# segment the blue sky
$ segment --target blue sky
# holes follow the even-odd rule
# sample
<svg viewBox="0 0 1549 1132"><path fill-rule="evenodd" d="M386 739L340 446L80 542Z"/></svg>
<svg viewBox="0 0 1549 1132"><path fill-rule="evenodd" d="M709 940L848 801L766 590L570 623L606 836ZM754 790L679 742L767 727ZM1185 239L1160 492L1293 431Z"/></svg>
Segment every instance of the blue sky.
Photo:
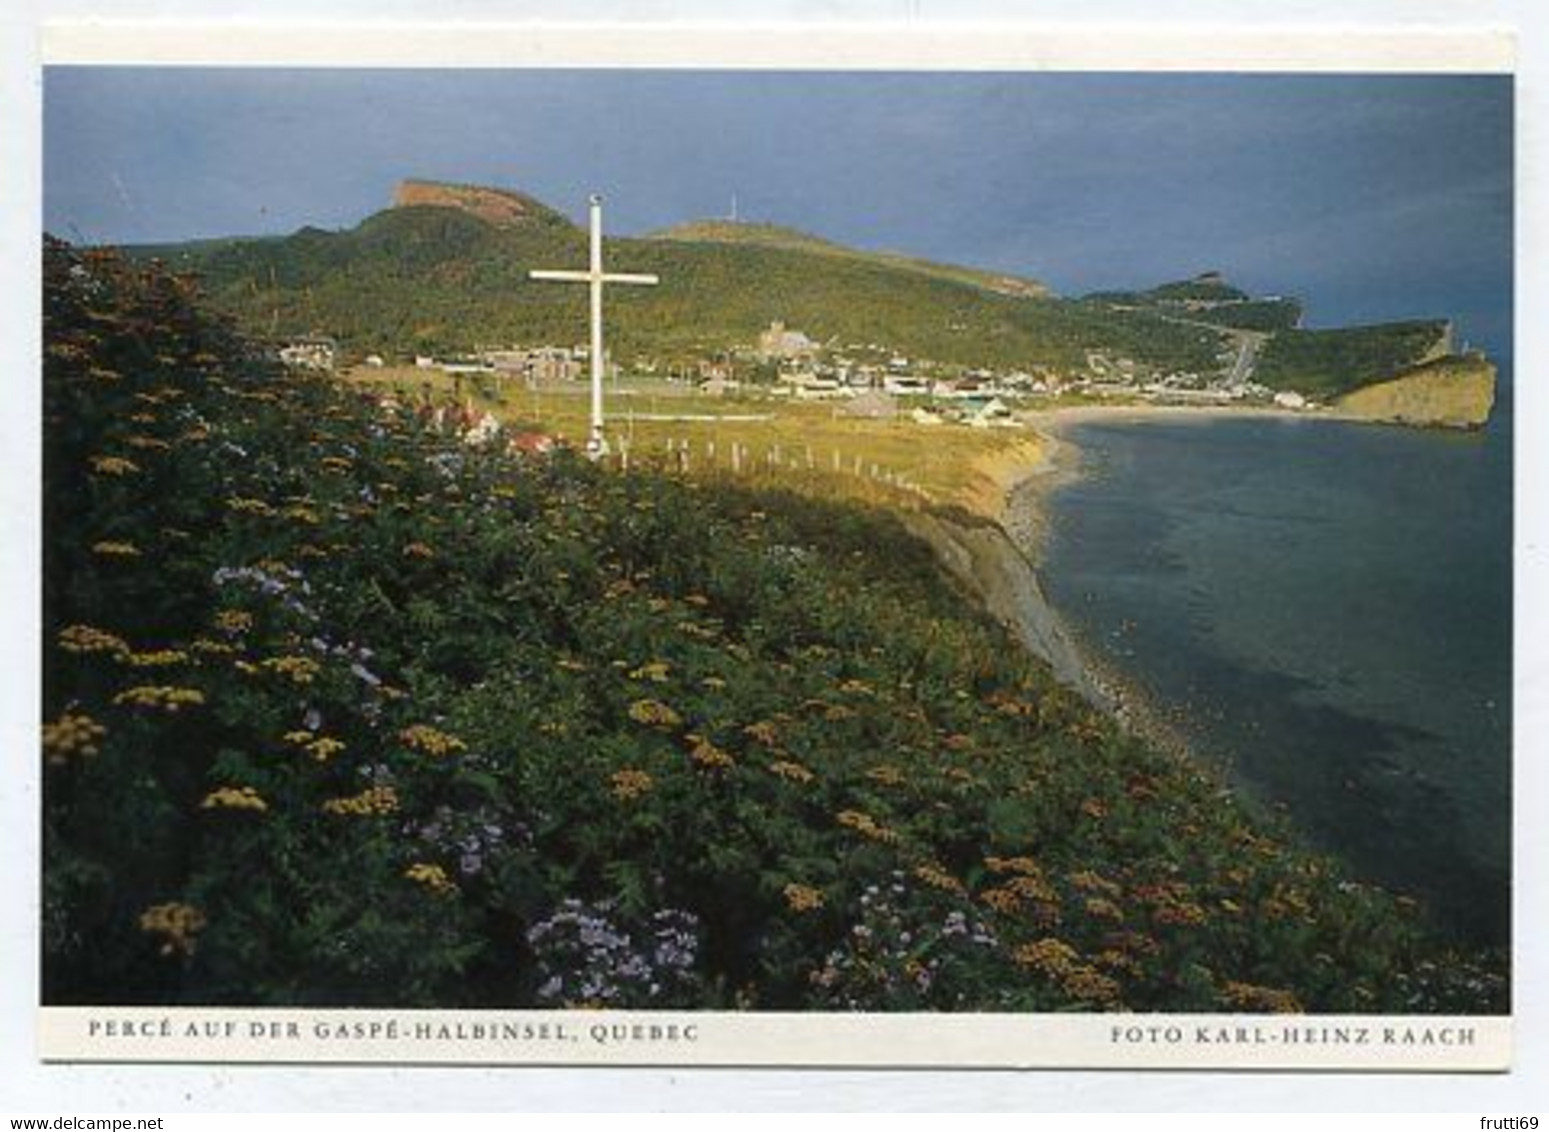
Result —
<svg viewBox="0 0 1549 1132"><path fill-rule="evenodd" d="M1301 295L1314 325L1433 314L1458 316L1465 334L1502 352L1509 349L1513 193L1511 80L1507 77L1025 74L803 74L750 72L346 70L52 67L45 75L44 226L65 238L112 243L291 231L305 224L347 228L387 203L397 180L412 176L519 187L576 216L593 189L607 194L609 231L631 234L692 218L727 214L734 193L741 217L794 225L840 241L1029 274L1065 293L1144 284L1217 268L1250 290Z"/></svg>

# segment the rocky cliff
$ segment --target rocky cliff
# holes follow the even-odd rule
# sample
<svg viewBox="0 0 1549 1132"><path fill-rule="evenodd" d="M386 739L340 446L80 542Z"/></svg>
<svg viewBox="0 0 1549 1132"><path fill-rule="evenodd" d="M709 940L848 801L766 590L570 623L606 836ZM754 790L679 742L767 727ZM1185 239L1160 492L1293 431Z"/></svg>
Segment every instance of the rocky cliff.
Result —
<svg viewBox="0 0 1549 1132"><path fill-rule="evenodd" d="M1486 424L1494 402L1496 367L1484 357L1474 354L1445 356L1426 362L1392 378L1357 390L1333 402L1335 411L1360 419L1434 427L1477 428Z"/></svg>
<svg viewBox="0 0 1549 1132"><path fill-rule="evenodd" d="M453 208L473 215L497 227L512 227L535 220L554 218L557 214L551 209L530 197L513 191L410 179L399 183L394 195L393 207L428 206Z"/></svg>

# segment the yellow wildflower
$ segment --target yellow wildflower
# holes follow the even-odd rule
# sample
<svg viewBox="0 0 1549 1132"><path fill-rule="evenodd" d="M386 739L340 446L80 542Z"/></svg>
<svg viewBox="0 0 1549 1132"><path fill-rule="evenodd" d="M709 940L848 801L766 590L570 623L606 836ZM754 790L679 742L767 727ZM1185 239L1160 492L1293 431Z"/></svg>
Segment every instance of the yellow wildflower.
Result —
<svg viewBox="0 0 1549 1132"><path fill-rule="evenodd" d="M1032 857L1022 856L1006 858L992 856L984 858L984 864L989 871L996 874L1015 873L1030 876L1041 877L1043 873L1042 867Z"/></svg>
<svg viewBox="0 0 1549 1132"><path fill-rule="evenodd" d="M1230 1005L1241 1010L1262 1011L1273 1013L1301 1013L1305 1009L1291 991L1235 981L1228 981L1222 991L1222 997Z"/></svg>
<svg viewBox="0 0 1549 1132"><path fill-rule="evenodd" d="M870 769L865 772L866 777L880 784L888 786L897 786L904 783L905 777L902 771L890 764L885 764Z"/></svg>
<svg viewBox="0 0 1549 1132"><path fill-rule="evenodd" d="M266 502L257 498L243 497L232 497L225 500L229 510L239 513L267 516L274 514L273 508Z"/></svg>
<svg viewBox="0 0 1549 1132"><path fill-rule="evenodd" d="M1121 951L1114 949L1105 949L1096 956L1095 963L1100 966L1123 972L1130 975L1138 975L1142 973L1143 969L1135 959Z"/></svg>
<svg viewBox="0 0 1549 1132"><path fill-rule="evenodd" d="M328 813L341 816L352 815L359 816L382 815L393 813L398 809L399 801L395 790L390 786L378 786L369 788L353 796L329 799L323 802L322 809Z"/></svg>
<svg viewBox="0 0 1549 1132"><path fill-rule="evenodd" d="M1021 874L1014 876L1004 883L1005 889L1020 898L1050 902L1058 902L1058 895L1046 879L1040 875Z"/></svg>
<svg viewBox="0 0 1549 1132"><path fill-rule="evenodd" d="M1088 897L1084 903L1084 907L1087 914L1095 918L1111 920L1117 922L1122 922L1125 918L1123 912L1115 902L1103 897Z"/></svg>
<svg viewBox="0 0 1549 1132"><path fill-rule="evenodd" d="M762 721L746 726L743 730L744 734L760 744L771 747L775 745L778 739L778 731L775 724L770 721Z"/></svg>
<svg viewBox="0 0 1549 1132"><path fill-rule="evenodd" d="M1047 937L1036 942L1022 945L1014 951L1012 957L1018 964L1052 976L1062 976L1075 969L1078 955L1075 949L1065 942L1054 937Z"/></svg>
<svg viewBox="0 0 1549 1132"><path fill-rule="evenodd" d="M981 893L979 899L989 907L998 912L1008 915L1016 914L1021 908L1021 900L1015 893L1003 888L993 888Z"/></svg>
<svg viewBox="0 0 1549 1132"><path fill-rule="evenodd" d="M769 771L788 781L799 783L811 782L815 776L811 771L801 764L785 760L780 760L769 764Z"/></svg>
<svg viewBox="0 0 1549 1132"><path fill-rule="evenodd" d="M735 760L726 752L702 736L691 735L687 737L691 745L689 757L697 765L704 768L714 770L726 769L735 766Z"/></svg>
<svg viewBox="0 0 1549 1132"><path fill-rule="evenodd" d="M203 693L195 689L166 686L151 686L143 685L130 688L116 695L113 701L115 705L155 708L176 714L184 706L203 704L205 698Z"/></svg>
<svg viewBox="0 0 1549 1132"><path fill-rule="evenodd" d="M1208 914L1200 905L1187 901L1180 901L1175 903L1163 904L1154 911L1156 923L1168 925L1195 926L1205 923L1208 919Z"/></svg>
<svg viewBox="0 0 1549 1132"><path fill-rule="evenodd" d="M437 757L443 757L466 749L466 745L462 740L427 725L415 724L399 732L399 739L409 748Z"/></svg>
<svg viewBox="0 0 1549 1132"><path fill-rule="evenodd" d="M164 649L141 653L130 653L120 658L134 668L165 667L185 663L188 659L187 653L181 650L171 649Z"/></svg>
<svg viewBox="0 0 1549 1132"><path fill-rule="evenodd" d="M627 801L648 793L654 787L654 780L651 775L642 770L626 768L615 772L611 775L612 792L617 799Z"/></svg>
<svg viewBox="0 0 1549 1132"><path fill-rule="evenodd" d="M225 809L248 810L263 812L268 809L267 804L253 787L222 787L208 794L200 804L200 809Z"/></svg>
<svg viewBox="0 0 1549 1132"><path fill-rule="evenodd" d="M923 883L932 888L961 894L966 890L961 882L938 865L934 864L923 864L915 868L914 873L915 877Z"/></svg>
<svg viewBox="0 0 1549 1132"><path fill-rule="evenodd" d="M96 554L106 557L139 557L141 553L137 546L131 542L125 541L104 540L94 543L91 549Z"/></svg>
<svg viewBox="0 0 1549 1132"><path fill-rule="evenodd" d="M324 736L307 745L306 749L313 759L320 762L325 762L334 755L344 750L346 745L340 740Z"/></svg>
<svg viewBox="0 0 1549 1132"><path fill-rule="evenodd" d="M98 753L97 743L106 733L106 729L85 713L77 714L67 711L56 722L43 724L42 733L43 748L47 762L52 765L64 765L75 755L90 756Z"/></svg>
<svg viewBox="0 0 1549 1132"><path fill-rule="evenodd" d="M868 815L862 812L851 810L845 810L836 815L838 823L852 829L869 839L888 844L897 843L900 839L896 832L881 825Z"/></svg>
<svg viewBox="0 0 1549 1132"><path fill-rule="evenodd" d="M104 652L122 656L131 653L130 648L126 641L116 635L91 626L79 624L68 626L60 631L58 639L61 648L68 652L79 654L90 654Z"/></svg>
<svg viewBox="0 0 1549 1132"><path fill-rule="evenodd" d="M1071 997L1085 1001L1107 1004L1115 1002L1119 996L1119 985L1116 980L1088 966L1080 966L1069 971L1061 980L1061 986Z"/></svg>
<svg viewBox="0 0 1549 1132"><path fill-rule="evenodd" d="M792 911L799 912L813 911L823 906L824 900L823 892L810 886L796 883L787 883L782 890L788 906Z"/></svg>
<svg viewBox="0 0 1549 1132"><path fill-rule="evenodd" d="M245 611L233 609L226 609L217 613L214 620L215 626L224 632L235 635L246 632L252 628L253 618L251 614Z"/></svg>
<svg viewBox="0 0 1549 1132"><path fill-rule="evenodd" d="M1122 892L1121 886L1090 870L1084 870L1068 874L1067 879L1072 886L1082 891L1098 893L1111 898L1117 898Z"/></svg>
<svg viewBox="0 0 1549 1132"><path fill-rule="evenodd" d="M682 724L682 718L676 711L666 704L654 699L643 699L632 702L628 710L629 717L637 723L667 729L674 728Z"/></svg>
<svg viewBox="0 0 1549 1132"><path fill-rule="evenodd" d="M140 469L136 464L126 458L114 456L96 456L91 458L92 469L94 473L117 477L138 473Z"/></svg>
<svg viewBox="0 0 1549 1132"><path fill-rule="evenodd" d="M423 862L411 864L403 873L404 877L424 886L437 896L449 896L457 893L457 887L449 878L441 866Z"/></svg>
<svg viewBox="0 0 1549 1132"><path fill-rule="evenodd" d="M312 683L321 668L318 662L303 656L280 656L266 659L260 663L263 669L288 677L295 683L303 685Z"/></svg>
<svg viewBox="0 0 1549 1132"><path fill-rule="evenodd" d="M315 761L325 762L334 755L345 749L346 745L341 741L327 736L316 736L311 732L304 730L288 731L282 738L286 743L303 748Z"/></svg>
<svg viewBox="0 0 1549 1132"><path fill-rule="evenodd" d="M191 955L196 949L196 935L206 925L206 917L195 908L187 904L174 902L157 905L145 910L139 918L140 929L149 934L163 937L160 954L167 957L176 954Z"/></svg>
<svg viewBox="0 0 1549 1132"><path fill-rule="evenodd" d="M670 680L670 663L663 661L653 661L641 665L629 672L629 679L661 683Z"/></svg>

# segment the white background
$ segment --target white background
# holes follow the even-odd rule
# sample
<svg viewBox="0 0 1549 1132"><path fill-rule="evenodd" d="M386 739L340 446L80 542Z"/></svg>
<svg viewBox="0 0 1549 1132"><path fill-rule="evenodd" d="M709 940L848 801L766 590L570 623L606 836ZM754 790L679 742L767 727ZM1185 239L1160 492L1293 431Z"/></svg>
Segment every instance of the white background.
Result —
<svg viewBox="0 0 1549 1132"><path fill-rule="evenodd" d="M1545 340L1539 326L1549 311L1544 218L1549 66L1544 7L1533 0L970 0L662 0L565 3L557 0L0 0L0 406L0 814L0 1116L278 1110L386 1111L809 1109L1408 1111L1471 1114L1427 1125L1478 1129L1481 1114L1549 1113L1549 958L1545 878L1549 724L1545 597L1545 459L1537 443L1544 427ZM39 654L38 299L40 220L40 85L38 27L45 19L105 19L423 22L589 21L628 25L795 23L824 38L846 25L891 26L915 32L946 24L1060 23L1111 35L1113 24L1242 31L1439 28L1513 28L1520 34L1518 95L1517 590L1516 735L1517 1069L1491 1077L1177 1073L853 1072L351 1068L196 1066L43 1066L34 1059L34 1007L37 1001L37 658Z"/></svg>

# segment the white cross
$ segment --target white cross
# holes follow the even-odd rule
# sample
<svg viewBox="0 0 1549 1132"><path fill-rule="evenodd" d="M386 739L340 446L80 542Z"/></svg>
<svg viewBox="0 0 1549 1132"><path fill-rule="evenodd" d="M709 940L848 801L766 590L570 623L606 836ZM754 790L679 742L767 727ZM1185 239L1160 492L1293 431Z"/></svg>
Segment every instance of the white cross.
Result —
<svg viewBox="0 0 1549 1132"><path fill-rule="evenodd" d="M590 197L590 268L586 271L550 270L529 270L529 278L536 280L589 283L590 287L591 338L590 345L591 381L591 424L587 447L588 455L595 459L605 453L603 402L603 289L605 283L653 285L660 281L656 274L635 274L605 273L602 264L602 196L593 193Z"/></svg>

